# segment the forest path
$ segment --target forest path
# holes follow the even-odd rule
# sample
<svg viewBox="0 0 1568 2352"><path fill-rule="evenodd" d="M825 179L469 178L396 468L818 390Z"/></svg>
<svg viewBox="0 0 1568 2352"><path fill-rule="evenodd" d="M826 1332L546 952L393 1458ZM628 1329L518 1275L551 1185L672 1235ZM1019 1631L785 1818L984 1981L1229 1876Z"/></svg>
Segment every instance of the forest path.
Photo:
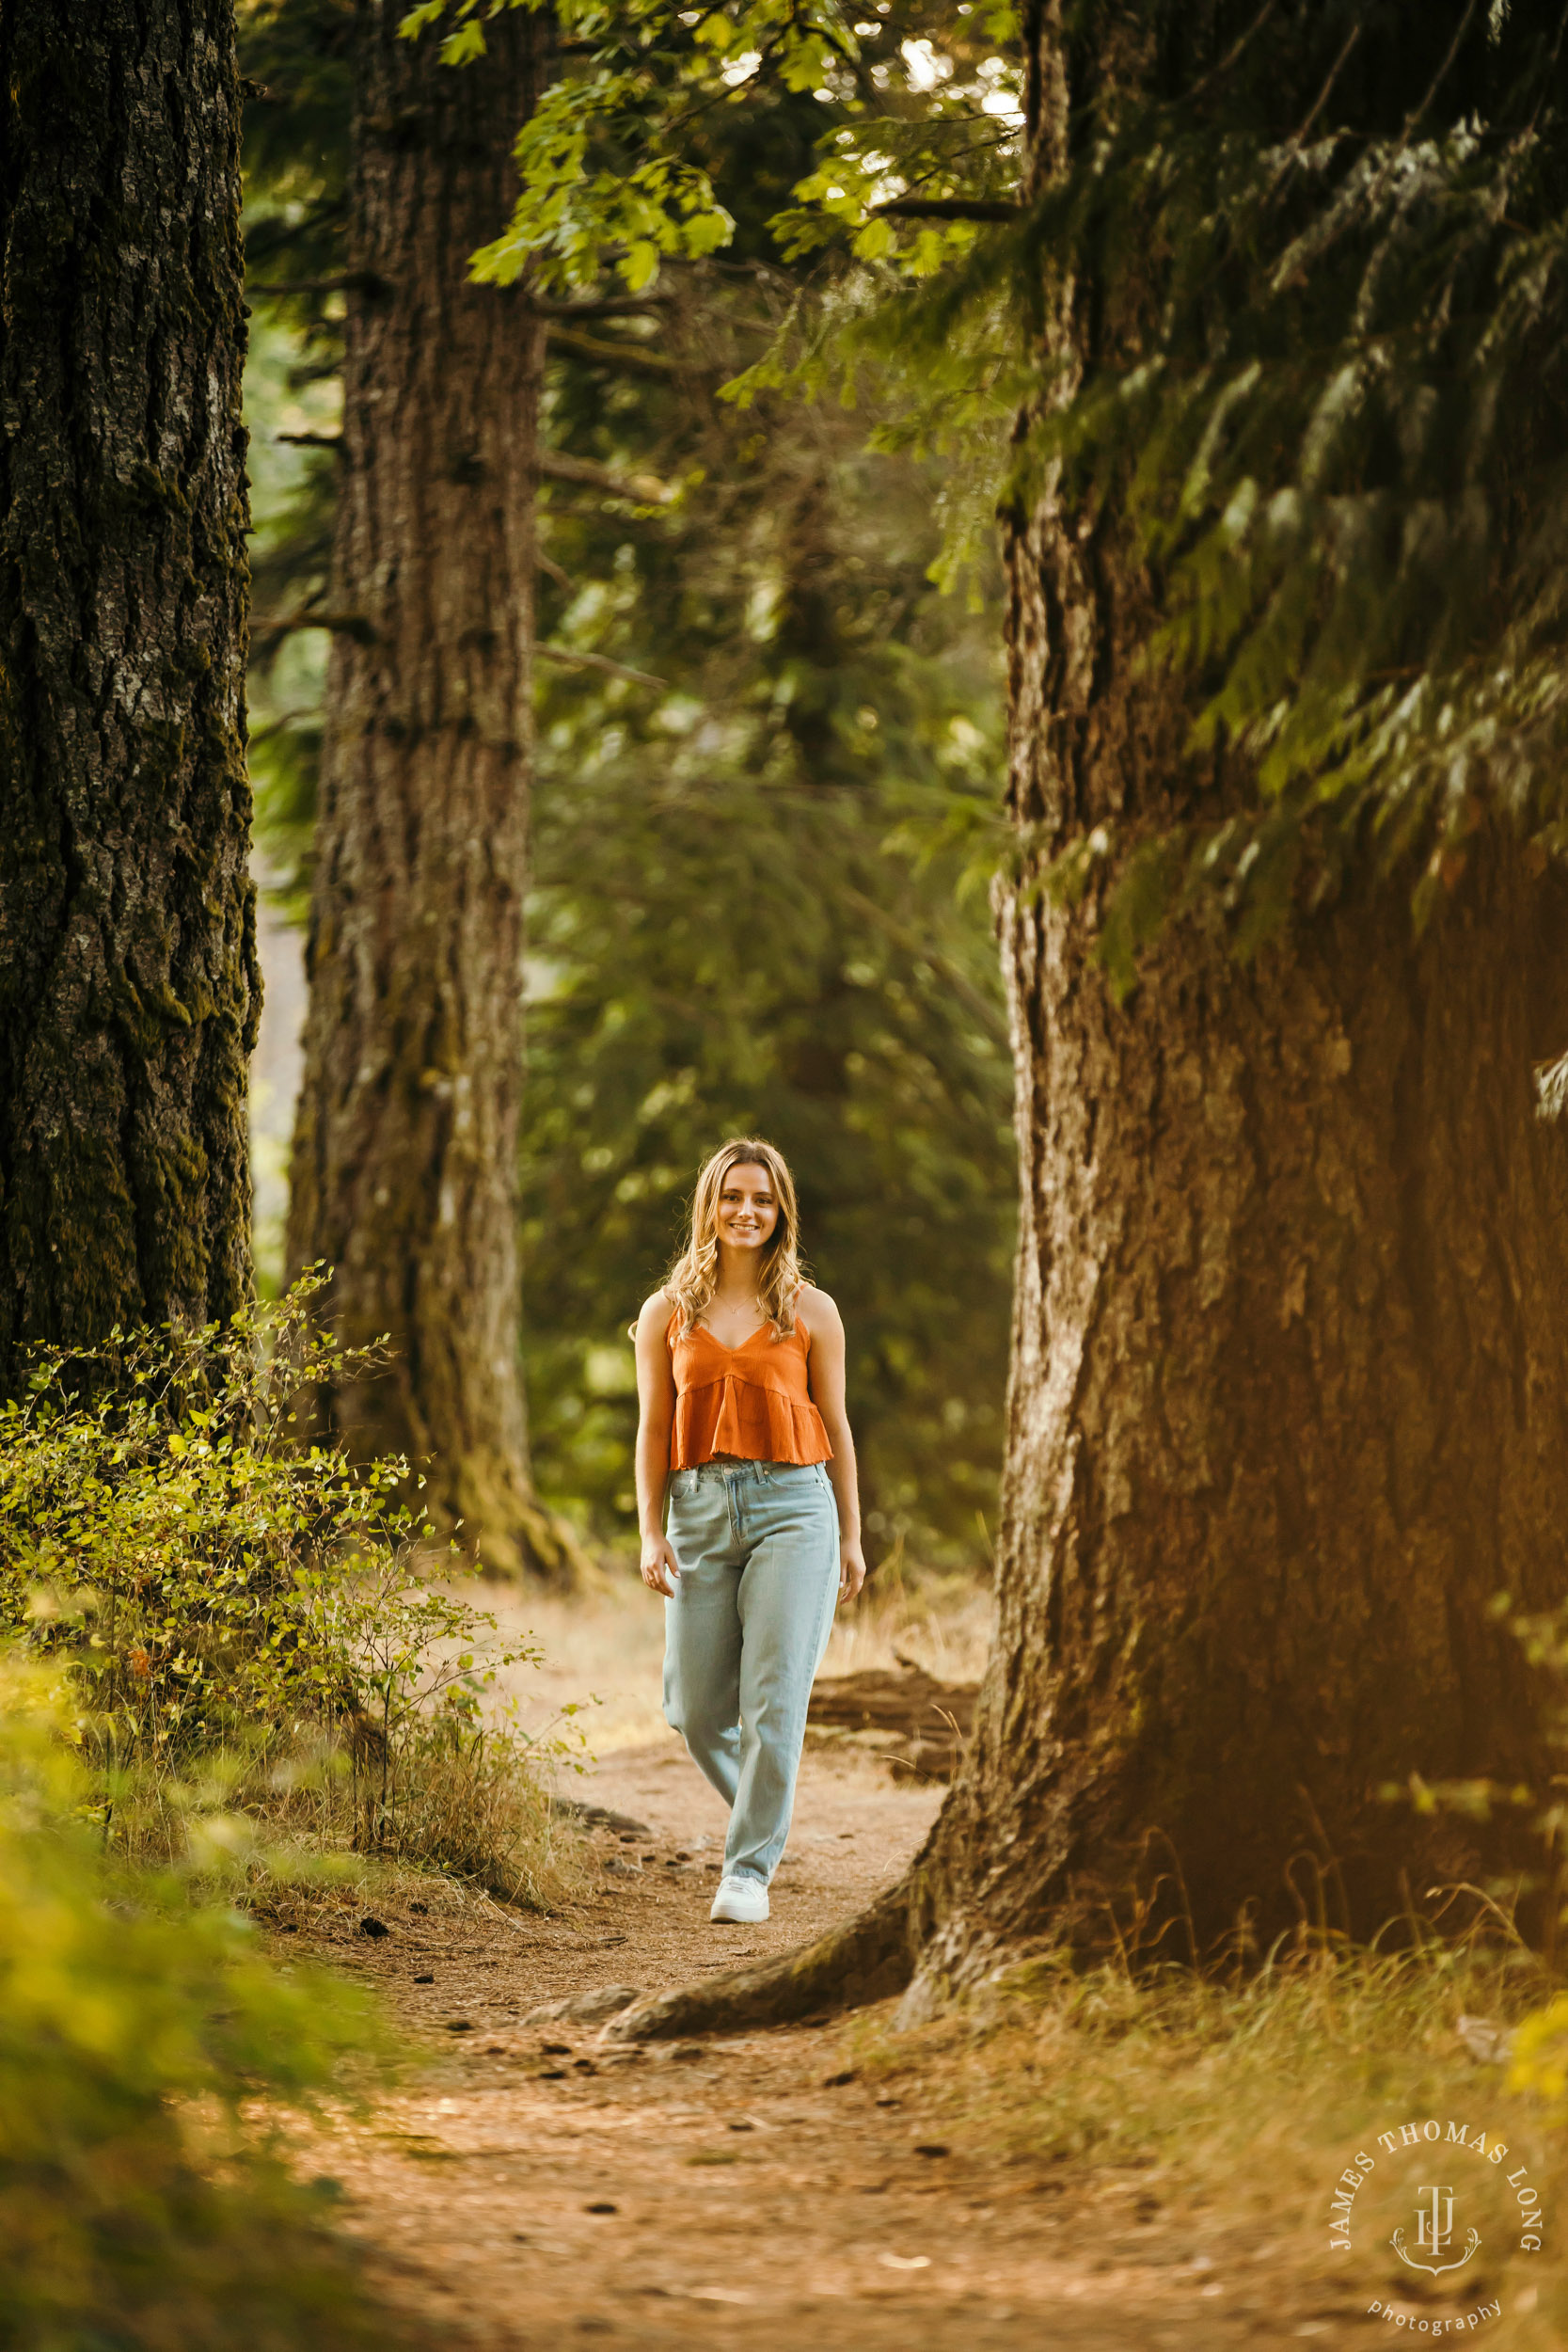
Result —
<svg viewBox="0 0 1568 2352"><path fill-rule="evenodd" d="M1204 2352L1305 2338L1336 2349L1370 2326L1331 2292L1305 2300L1216 2215L1148 2214L1138 2175L1015 2153L961 2116L939 2058L886 2077L859 2052L855 2021L641 2049L602 2045L596 2025L522 2026L535 2004L602 1986L663 1987L792 1946L850 1911L898 1872L920 1844L943 1792L893 1785L884 1769L856 1755L807 1750L791 1841L766 1928L712 1927L707 1920L724 1812L673 1737L648 1738L641 1661L635 1706L607 1710L608 1752L570 1793L646 1825L646 1836L597 1826L580 1895L546 1916L387 1902L384 1937L365 1938L350 1915L310 1923L322 1954L372 1979L436 2059L407 2090L379 2100L367 2118L301 2134L299 2161L342 2185L342 2223L371 2245L373 2274L387 2296L435 2322L440 2342L515 2352L586 2337L646 2347L882 2352L1062 2346L1072 2352Z"/></svg>

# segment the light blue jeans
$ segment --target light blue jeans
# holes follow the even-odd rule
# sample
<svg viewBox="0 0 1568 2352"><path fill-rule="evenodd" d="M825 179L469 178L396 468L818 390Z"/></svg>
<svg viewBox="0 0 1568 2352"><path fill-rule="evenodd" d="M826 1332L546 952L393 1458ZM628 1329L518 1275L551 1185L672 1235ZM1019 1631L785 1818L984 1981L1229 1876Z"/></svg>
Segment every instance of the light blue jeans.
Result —
<svg viewBox="0 0 1568 2352"><path fill-rule="evenodd" d="M663 1712L707 1779L732 1808L722 1866L725 1875L754 1878L767 1885L782 1855L790 1821L811 1687L831 1634L839 1580L839 1535L836 1502L824 1466L726 1461L674 1472L670 1480L668 1536L680 1568L674 1597L667 1600Z"/></svg>

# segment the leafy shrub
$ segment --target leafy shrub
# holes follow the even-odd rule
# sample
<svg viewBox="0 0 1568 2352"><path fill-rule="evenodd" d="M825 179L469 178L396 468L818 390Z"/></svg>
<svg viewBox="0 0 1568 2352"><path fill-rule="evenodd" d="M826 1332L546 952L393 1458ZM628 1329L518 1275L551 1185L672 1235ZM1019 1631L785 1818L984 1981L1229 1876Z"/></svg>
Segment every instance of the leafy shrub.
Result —
<svg viewBox="0 0 1568 2352"><path fill-rule="evenodd" d="M343 2054L385 2046L364 1996L325 1973L276 1972L250 1947L250 1931L231 1911L194 1906L178 1879L116 1875L102 1860L83 1772L59 1735L70 1716L57 1673L0 1658L0 2343L13 2352L208 2352L244 2339L254 2352L323 2352L388 2341L388 2317L370 2306L349 2252L325 2232L324 2196L294 2185L242 2120L242 2105L270 2091L294 2101L332 2087Z"/></svg>
<svg viewBox="0 0 1568 2352"><path fill-rule="evenodd" d="M542 1900L551 1877L549 1801L540 1768L565 1753L565 1740L531 1740L512 1725L487 1717L482 1701L499 1667L538 1660L532 1646L502 1648L494 1640L494 1619L420 1581L404 1553L389 1547L358 1561L348 1578L329 1565L303 1570L298 1581L305 1645L317 1657L334 1659L347 1694L346 1774L319 1774L306 1785L305 1804L316 1809L319 1833L333 1834L347 1811L352 1845L476 1882L507 1899Z"/></svg>
<svg viewBox="0 0 1568 2352"><path fill-rule="evenodd" d="M284 1817L320 1841L458 1870L511 1897L537 1897L548 1861L540 1747L484 1721L481 1700L497 1669L538 1655L496 1645L494 1620L428 1579L433 1532L409 1504L410 1467L397 1458L360 1466L309 1434L317 1391L380 1369L379 1350L347 1351L310 1321L325 1276L310 1273L282 1300L202 1329L118 1332L98 1351L40 1351L26 1393L0 1406L0 1628L63 1663L75 1704L75 1741L98 1772L98 1820L119 1853L153 1857L183 1850L192 1820L219 1807ZM449 1579L471 1574L450 1552L439 1562Z"/></svg>
<svg viewBox="0 0 1568 2352"><path fill-rule="evenodd" d="M397 1498L408 1467L398 1461L355 1467L339 1449L301 1441L297 1422L313 1391L359 1363L310 1326L309 1311L322 1279L309 1277L283 1302L203 1329L119 1332L96 1351L39 1350L26 1393L0 1406L0 1615L68 1659L87 1713L112 1754L175 1758L225 1741L241 1726L317 1719L349 1704L338 1661L306 1640L301 1575L409 1539L413 1518Z"/></svg>

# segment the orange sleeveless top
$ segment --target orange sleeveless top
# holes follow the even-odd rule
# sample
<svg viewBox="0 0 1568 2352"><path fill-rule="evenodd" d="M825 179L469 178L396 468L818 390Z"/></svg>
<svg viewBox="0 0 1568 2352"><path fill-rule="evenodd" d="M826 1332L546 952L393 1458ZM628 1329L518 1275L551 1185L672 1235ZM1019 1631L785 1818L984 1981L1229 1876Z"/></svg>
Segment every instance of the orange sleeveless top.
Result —
<svg viewBox="0 0 1568 2352"><path fill-rule="evenodd" d="M692 1468L721 1453L746 1459L808 1465L828 1461L832 1452L822 1420L808 1391L809 1336L800 1323L787 1339L775 1339L771 1324L765 1324L737 1348L729 1348L700 1325L690 1334L680 1333L678 1310L666 1327L676 1394L671 1443L670 1470Z"/></svg>

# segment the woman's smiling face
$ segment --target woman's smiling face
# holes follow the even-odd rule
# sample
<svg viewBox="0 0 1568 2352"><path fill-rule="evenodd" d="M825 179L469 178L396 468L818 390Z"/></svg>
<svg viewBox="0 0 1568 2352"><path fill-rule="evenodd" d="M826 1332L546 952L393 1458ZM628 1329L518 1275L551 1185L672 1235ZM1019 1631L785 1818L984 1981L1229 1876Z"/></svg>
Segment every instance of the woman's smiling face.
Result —
<svg viewBox="0 0 1568 2352"><path fill-rule="evenodd" d="M779 1206L768 1170L755 1163L738 1162L726 1170L720 1190L717 1211L718 1236L723 1245L738 1250L755 1251L764 1248L778 1226Z"/></svg>

